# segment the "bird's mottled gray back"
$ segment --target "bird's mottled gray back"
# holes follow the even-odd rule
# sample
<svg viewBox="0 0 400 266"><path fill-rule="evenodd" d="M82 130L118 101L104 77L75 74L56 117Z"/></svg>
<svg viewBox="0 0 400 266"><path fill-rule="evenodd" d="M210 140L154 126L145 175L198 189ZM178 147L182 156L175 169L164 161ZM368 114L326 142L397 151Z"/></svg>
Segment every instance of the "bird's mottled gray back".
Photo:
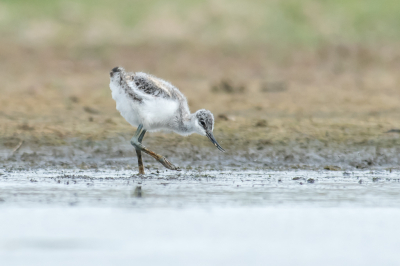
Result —
<svg viewBox="0 0 400 266"><path fill-rule="evenodd" d="M133 74L133 80L136 86L141 92L157 97L181 100L185 98L178 89L170 83L158 78L148 74L139 72Z"/></svg>
<svg viewBox="0 0 400 266"><path fill-rule="evenodd" d="M203 109L200 110L196 112L196 114L197 117L201 126L207 131L211 131L213 130L214 122L214 118L213 114L210 111ZM203 124L204 122L204 126Z"/></svg>
<svg viewBox="0 0 400 266"><path fill-rule="evenodd" d="M187 119L190 115L190 111L185 96L174 86L168 82L148 74L141 72L137 72L133 74L132 79L136 86L138 90L146 94L166 99L177 101L179 105L177 117L177 121L180 126L184 126L182 124L183 119Z"/></svg>
<svg viewBox="0 0 400 266"><path fill-rule="evenodd" d="M155 78L151 78L151 76L143 73L137 73L133 76L133 80L138 90L139 90L145 93L156 97L169 98L171 97L171 93L168 88L163 88L161 82L156 82Z"/></svg>
<svg viewBox="0 0 400 266"><path fill-rule="evenodd" d="M112 77L114 73L119 74L119 80L117 81L125 92L132 98L138 99L139 95L133 95L134 93L131 86L134 85L138 91L151 96L163 98L168 99L173 99L181 101L186 101L186 99L180 91L174 86L170 83L146 73L140 72L132 73L134 72L125 72L124 68L120 67L115 67L110 74ZM128 88L131 87L131 89Z"/></svg>

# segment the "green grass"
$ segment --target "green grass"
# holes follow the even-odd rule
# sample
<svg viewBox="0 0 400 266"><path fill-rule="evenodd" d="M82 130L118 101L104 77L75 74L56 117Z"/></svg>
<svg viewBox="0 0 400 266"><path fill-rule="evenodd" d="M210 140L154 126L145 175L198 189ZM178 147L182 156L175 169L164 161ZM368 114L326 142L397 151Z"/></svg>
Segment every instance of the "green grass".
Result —
<svg viewBox="0 0 400 266"><path fill-rule="evenodd" d="M396 0L273 0L213 0L207 1L191 0L164 1L158 0L135 1L129 0L71 0L67 1L45 0L1 0L0 5L0 33L7 38L22 40L32 38L38 30L38 38L45 36L43 42L64 44L75 43L90 43L91 33L95 42L130 44L166 41L206 45L232 44L249 46L256 45L286 46L293 47L301 46L314 47L333 43L378 44L400 41L400 1Z"/></svg>

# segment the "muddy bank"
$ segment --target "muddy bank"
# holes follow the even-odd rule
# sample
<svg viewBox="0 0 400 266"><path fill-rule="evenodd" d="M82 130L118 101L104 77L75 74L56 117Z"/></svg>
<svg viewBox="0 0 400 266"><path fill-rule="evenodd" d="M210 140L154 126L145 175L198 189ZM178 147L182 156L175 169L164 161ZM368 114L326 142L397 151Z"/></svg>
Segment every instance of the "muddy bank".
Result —
<svg viewBox="0 0 400 266"><path fill-rule="evenodd" d="M174 164L184 169L190 169L200 167L206 169L223 169L227 168L288 170L292 169L337 170L376 169L399 169L400 161L400 147L395 144L398 140L397 135L390 139L378 139L369 143L348 142L344 143L333 142L329 143L318 140L311 140L299 142L294 141L278 143L273 143L260 139L235 141L231 139L223 139L224 134L219 135L221 144L228 152L220 153L206 138L198 137L184 138L170 135L150 134L144 142L147 147L165 156ZM37 169L41 168L62 169L96 169L100 168L113 169L125 169L137 172L137 159L133 148L129 142L130 138L126 135L104 140L85 140L73 139L65 140L64 145L53 146L37 145L22 141L12 148L3 147L0 151L0 164L2 169ZM165 169L150 156L144 155L145 166L151 169Z"/></svg>

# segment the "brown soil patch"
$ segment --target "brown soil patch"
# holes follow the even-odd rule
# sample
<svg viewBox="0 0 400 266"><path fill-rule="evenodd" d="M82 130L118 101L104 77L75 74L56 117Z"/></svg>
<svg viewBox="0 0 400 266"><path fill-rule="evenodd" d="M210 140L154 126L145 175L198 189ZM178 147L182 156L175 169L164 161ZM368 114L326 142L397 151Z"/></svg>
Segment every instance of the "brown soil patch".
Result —
<svg viewBox="0 0 400 266"><path fill-rule="evenodd" d="M400 50L390 47L375 48L331 46L312 52L300 51L279 58L265 47L254 47L250 49L227 49L223 47L208 48L173 44L108 47L29 47L3 42L1 48L0 81L2 79L0 105L0 140L5 147L14 147L21 140L42 145L59 145L71 138L100 140L133 134L134 130L117 112L108 87L110 68L119 65L131 71L145 71L172 82L187 96L192 111L202 108L211 110L216 116L216 136L223 145L231 148L243 148L248 145L258 146L265 142L269 145L294 141L301 143L316 139L324 143L372 143L386 146L399 145L399 133L384 133L390 130L400 128L400 77L398 70L400 66ZM200 137L192 136L185 140L174 134L154 134L163 140L168 139L191 145L202 145L207 141Z"/></svg>

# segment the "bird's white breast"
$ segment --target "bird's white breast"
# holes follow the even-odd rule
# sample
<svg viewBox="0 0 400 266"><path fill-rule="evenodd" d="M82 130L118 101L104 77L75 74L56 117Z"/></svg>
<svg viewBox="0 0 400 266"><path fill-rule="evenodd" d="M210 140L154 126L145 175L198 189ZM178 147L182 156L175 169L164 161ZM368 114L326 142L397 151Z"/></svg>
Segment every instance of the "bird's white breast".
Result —
<svg viewBox="0 0 400 266"><path fill-rule="evenodd" d="M146 95L140 92L135 91L136 94L142 98L142 102L136 101L128 96L119 86L111 82L110 84L110 88L112 92L112 97L116 102L116 108L125 119L133 126L138 126L139 124L143 124L144 128L149 131L166 130L170 129L176 121L176 117L179 106L178 102L168 99L157 97L150 95Z"/></svg>

